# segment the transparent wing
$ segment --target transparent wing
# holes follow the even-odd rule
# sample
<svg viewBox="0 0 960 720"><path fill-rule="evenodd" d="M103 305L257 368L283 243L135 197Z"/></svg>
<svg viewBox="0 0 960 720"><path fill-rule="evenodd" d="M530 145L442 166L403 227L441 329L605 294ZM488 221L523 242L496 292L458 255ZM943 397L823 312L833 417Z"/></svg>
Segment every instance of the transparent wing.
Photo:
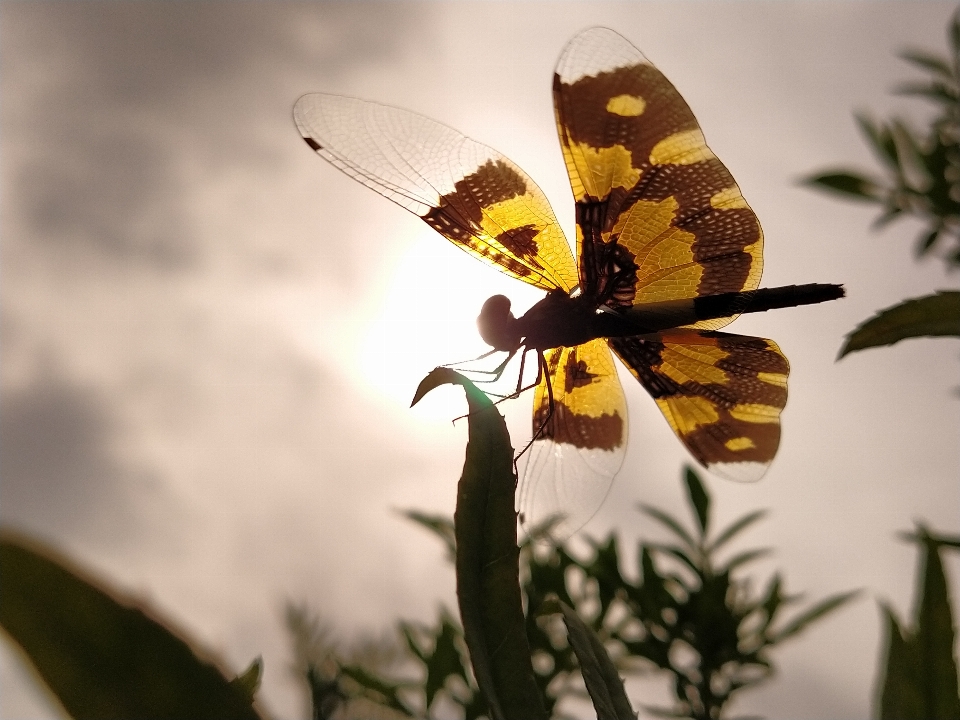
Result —
<svg viewBox="0 0 960 720"><path fill-rule="evenodd" d="M608 341L616 353L654 398L671 427L693 456L709 470L729 479L740 481L754 481L762 477L777 452L780 435L779 415L786 403L789 364L775 342L760 338L707 331L677 329L654 336L613 338Z"/></svg>
<svg viewBox="0 0 960 720"><path fill-rule="evenodd" d="M554 101L559 136L578 209L578 252L582 289L602 295L614 267L634 270L617 276L617 285L603 304L616 307L757 288L762 270L762 232L757 218L743 198L732 176L707 146L695 116L674 86L627 40L607 28L590 28L572 39L561 54L554 80ZM698 322L694 327L716 329L732 321L730 317Z"/></svg>
<svg viewBox="0 0 960 720"><path fill-rule="evenodd" d="M529 451L529 458L522 477L519 502L524 524L529 527L554 516L563 517L555 531L563 538L578 529L594 515L606 496L614 477L622 465L627 441L627 415L625 399L610 351L603 340L594 340L583 345L546 351L545 356L549 372L537 387L534 400L533 431L543 430ZM553 390L552 408L546 383L548 378Z"/></svg>
<svg viewBox="0 0 960 720"><path fill-rule="evenodd" d="M295 123L309 146L338 169L414 213L463 250L514 277L541 288L571 290L578 283L576 267L569 246L542 191L521 169L491 148L474 141L443 124L405 110L348 97L316 93L300 97L294 108Z"/></svg>

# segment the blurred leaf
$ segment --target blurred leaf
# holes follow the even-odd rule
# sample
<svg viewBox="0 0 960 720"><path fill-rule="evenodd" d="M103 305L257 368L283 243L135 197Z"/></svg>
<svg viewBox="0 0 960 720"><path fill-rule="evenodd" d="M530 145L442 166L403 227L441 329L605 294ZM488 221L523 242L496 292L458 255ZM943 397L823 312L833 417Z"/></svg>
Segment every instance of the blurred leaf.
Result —
<svg viewBox="0 0 960 720"><path fill-rule="evenodd" d="M641 511L658 521L672 531L686 543L690 549L696 550L697 545L693 538L683 527L678 521L666 513L655 507L641 503L639 507Z"/></svg>
<svg viewBox="0 0 960 720"><path fill-rule="evenodd" d="M764 517L768 512L765 510L757 510L743 517L736 521L721 533L718 537L713 540L708 549L708 553L712 554L738 534L750 525Z"/></svg>
<svg viewBox="0 0 960 720"><path fill-rule="evenodd" d="M330 720L336 711L346 698L340 689L338 680L324 677L323 675L313 663L308 663L306 671L306 679L311 694L312 714L312 720Z"/></svg>
<svg viewBox="0 0 960 720"><path fill-rule="evenodd" d="M454 558L456 554L456 541L453 521L448 517L441 515L423 513L415 510L399 511L404 516L416 523L436 534L444 543L450 557Z"/></svg>
<svg viewBox="0 0 960 720"><path fill-rule="evenodd" d="M894 90L895 94L906 95L914 95L926 97L935 101L951 104L957 102L957 96L955 91L949 86L941 82L905 82L898 85Z"/></svg>
<svg viewBox="0 0 960 720"><path fill-rule="evenodd" d="M700 479L692 467L686 466L684 475L689 499L695 511L701 532L701 537L705 537L708 531L710 498L703 485Z"/></svg>
<svg viewBox="0 0 960 720"><path fill-rule="evenodd" d="M939 57L930 54L921 50L908 50L900 53L900 57L907 61L917 65L932 72L942 75L949 80L953 80L953 70L948 63Z"/></svg>
<svg viewBox="0 0 960 720"><path fill-rule="evenodd" d="M878 157L899 175L900 171L900 161L897 147L889 130L883 123L875 123L866 115L859 113L854 115L861 130L871 143Z"/></svg>
<svg viewBox="0 0 960 720"><path fill-rule="evenodd" d="M925 717L925 704L922 692L922 678L923 670L916 656L916 649L912 643L906 641L894 614L890 608L884 605L882 609L887 621L887 656L880 693L877 717L881 720L906 720Z"/></svg>
<svg viewBox="0 0 960 720"><path fill-rule="evenodd" d="M778 643L802 631L807 625L831 612L858 595L861 591L857 590L831 596L790 621L786 626L774 634L771 642Z"/></svg>
<svg viewBox="0 0 960 720"><path fill-rule="evenodd" d="M940 227L937 227L925 235L918 245L918 255L921 255L929 251L936 242L942 230Z"/></svg>
<svg viewBox="0 0 960 720"><path fill-rule="evenodd" d="M38 672L73 718L104 720L112 718L259 718L245 693L237 688L213 665L196 657L188 644L134 605L116 600L101 584L81 577L80 573L51 552L7 531L0 534L0 574L4 595L0 608L0 624L25 652Z"/></svg>
<svg viewBox="0 0 960 720"><path fill-rule="evenodd" d="M520 592L515 502L516 477L514 471L512 447L503 418L485 395L469 380L448 368L436 368L422 381L415 395L414 403L432 389L443 384L460 384L465 390L469 407L469 435L463 472L458 486L457 507L455 515L457 592L465 638L476 680L488 703L493 720L519 718L530 719L547 717L532 667Z"/></svg>
<svg viewBox="0 0 960 720"><path fill-rule="evenodd" d="M467 675L456 643L461 634L445 614L441 620L437 633L433 640L433 649L425 652L417 643L410 626L404 623L400 625L411 651L424 663L427 673L424 689L427 709L431 706L437 693L442 689L451 675L460 678L467 684Z"/></svg>
<svg viewBox="0 0 960 720"><path fill-rule="evenodd" d="M772 551L770 548L760 548L755 550L745 551L734 556L723 566L722 570L729 572L738 567L761 557L769 555Z"/></svg>
<svg viewBox="0 0 960 720"><path fill-rule="evenodd" d="M960 336L960 291L940 291L936 294L907 300L900 304L883 310L850 333L838 356L838 360L851 352L879 346L891 345L903 339L926 336Z"/></svg>
<svg viewBox="0 0 960 720"><path fill-rule="evenodd" d="M401 690L407 687L406 683L385 680L364 667L353 665L342 665L341 671L343 675L349 678L366 690L368 698L372 693L372 699L377 703L388 707L408 717L414 717L418 715L407 707L400 694ZM323 697L324 703L334 697L341 697L336 681L324 681L322 677L315 673L320 688L327 691ZM314 708L318 707L316 690L314 690Z"/></svg>
<svg viewBox="0 0 960 720"><path fill-rule="evenodd" d="M637 716L633 710L626 695L622 679L602 643L593 630L586 626L572 608L565 604L561 604L564 622L567 628L570 641L579 662L583 679L596 711L598 720L635 720Z"/></svg>
<svg viewBox="0 0 960 720"><path fill-rule="evenodd" d="M804 178L803 182L810 185L819 186L828 190L845 194L857 199L875 201L882 199L882 189L873 181L860 175L847 171L832 171Z"/></svg>
<svg viewBox="0 0 960 720"><path fill-rule="evenodd" d="M700 570L699 566L693 558L681 548L677 546L654 543L648 543L649 549L658 551L669 555L677 559L686 566L696 573Z"/></svg>
<svg viewBox="0 0 960 720"><path fill-rule="evenodd" d="M263 668L263 661L261 655L254 659L246 670L231 681L230 684L242 692L245 697L252 703L255 695L261 684Z"/></svg>

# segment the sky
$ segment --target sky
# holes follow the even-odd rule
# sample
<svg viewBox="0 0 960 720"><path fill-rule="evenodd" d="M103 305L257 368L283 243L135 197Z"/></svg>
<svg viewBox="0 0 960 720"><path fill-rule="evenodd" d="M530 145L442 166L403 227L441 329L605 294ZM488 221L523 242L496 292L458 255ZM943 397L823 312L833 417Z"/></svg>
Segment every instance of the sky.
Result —
<svg viewBox="0 0 960 720"><path fill-rule="evenodd" d="M853 123L853 110L924 120L927 106L889 93L894 84L917 76L895 53L910 46L943 52L951 3L695 2L670 3L426 3L4 2L0 7L0 389L2 393L0 521L47 542L165 617L236 673L260 653L266 664L260 699L273 718L307 717L283 620L284 602L306 602L345 637L387 629L399 618L431 622L441 604L455 607L454 577L438 542L397 515L406 507L452 515L465 440L463 395L450 388L408 408L418 381L436 365L477 356L484 349L473 322L485 297L504 292L522 309L540 295L460 252L412 215L343 176L307 149L292 122L292 105L301 94L323 90L398 105L442 121L507 155L539 182L570 237L574 212L553 123L550 92L553 65L567 39L592 24L610 26L639 46L679 89L763 225L766 239L764 286L826 281L845 284L849 297L839 302L739 318L729 331L774 338L792 363L780 454L763 480L745 486L706 476L720 524L762 506L771 512L738 546L776 549L753 570L763 580L778 568L807 601L862 587L862 597L773 653L779 675L735 704L735 711L796 719L868 717L881 645L878 599L905 613L911 608L917 553L895 536L920 519L944 533L960 527L958 345L955 339L922 339L834 360L845 334L878 309L958 283L935 258L915 263L911 249L920 226L906 222L871 232L874 209L810 191L798 179L825 168L877 166ZM596 537L616 527L626 546L662 536L635 511L639 501L684 515L680 470L691 461L649 397L624 373L631 433L627 459L605 505L584 531ZM63 717L5 638L0 643L0 717L33 720ZM502 406L517 445L529 430L528 396ZM654 676L630 687L638 704L666 701L666 679ZM946 560L955 599L960 571L955 556Z"/></svg>

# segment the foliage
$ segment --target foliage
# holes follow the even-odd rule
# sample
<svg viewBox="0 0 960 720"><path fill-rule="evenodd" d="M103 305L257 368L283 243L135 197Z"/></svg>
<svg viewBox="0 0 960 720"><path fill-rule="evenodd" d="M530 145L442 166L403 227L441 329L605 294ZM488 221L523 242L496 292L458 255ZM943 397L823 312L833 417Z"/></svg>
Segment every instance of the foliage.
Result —
<svg viewBox="0 0 960 720"><path fill-rule="evenodd" d="M826 171L806 178L808 184L854 199L880 204L882 211L875 225L882 226L899 217L911 214L925 224L916 248L918 257L940 248L948 267L960 266L960 13L960 9L953 16L948 32L951 53L947 59L921 51L906 51L900 56L930 75L926 80L902 84L898 93L921 97L934 103L937 112L926 131L918 134L902 120L876 121L865 115L856 115L860 128L885 170L885 178L869 177L858 172L844 169ZM885 310L850 333L840 355L871 347L891 344L905 338L927 336L960 336L960 293L942 292L935 295L910 300Z"/></svg>
<svg viewBox="0 0 960 720"><path fill-rule="evenodd" d="M3 585L3 601L0 605L0 626L17 643L72 718L82 719L173 718L260 718L252 703L263 665L259 658L240 676L231 682L212 664L199 658L188 644L142 609L120 601L100 583L88 579L50 551L7 531L0 536L0 573Z"/></svg>
<svg viewBox="0 0 960 720"><path fill-rule="evenodd" d="M550 528L536 529L521 545L521 575L526 604L525 621L538 684L551 717L563 717L562 700L584 695L580 672L600 717L627 699L618 700L616 674L591 661L605 647L620 673L636 673L652 667L671 673L676 700L671 708L646 708L664 717L719 718L732 696L769 676L773 668L768 651L849 600L854 593L838 594L784 620L782 611L797 600L785 593L781 576L776 573L761 594L752 593L750 580L740 576L741 567L767 553L763 550L746 550L721 561L718 556L736 536L765 515L762 511L751 513L710 537L710 496L695 472L687 468L684 481L696 529L692 532L662 510L644 506L642 512L668 529L678 540L672 544L642 543L639 548L639 581L626 579L621 571L619 540L613 535L592 544L591 556L580 560L566 545L541 543ZM444 611L434 627L420 627L416 647L410 640L412 625L400 624L421 680L403 683L406 690L415 690L424 716L432 716L445 700L459 706L466 720L487 716L478 688L466 672L467 653L457 624ZM451 537L453 522L440 517L410 511L407 516L445 541ZM362 694L401 686L373 671L361 676L352 667L349 677L363 685Z"/></svg>
<svg viewBox="0 0 960 720"><path fill-rule="evenodd" d="M910 718L939 718L943 720L960 720L960 693L954 649L956 630L952 614L947 582L939 551L945 547L960 548L960 538L936 537L920 524L916 532L906 537L920 545L922 559L917 586L917 603L913 628L903 628L892 609L885 604L880 605L886 620L886 657L874 714L881 720L902 720Z"/></svg>

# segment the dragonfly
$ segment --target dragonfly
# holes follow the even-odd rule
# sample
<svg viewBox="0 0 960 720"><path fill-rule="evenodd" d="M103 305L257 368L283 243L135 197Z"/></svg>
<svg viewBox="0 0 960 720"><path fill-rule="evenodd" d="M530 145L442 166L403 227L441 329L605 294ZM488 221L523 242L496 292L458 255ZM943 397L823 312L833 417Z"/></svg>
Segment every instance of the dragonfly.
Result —
<svg viewBox="0 0 960 720"><path fill-rule="evenodd" d="M310 93L297 100L293 118L307 145L336 168L413 213L462 250L547 294L519 318L512 315L510 299L498 294L485 301L477 324L482 338L494 350L515 357L531 351L537 354L538 372L533 401L531 446L520 489L520 509L527 522L558 515L573 530L596 512L624 461L628 437L627 406L614 355L651 395L672 430L694 458L710 472L737 481L758 481L775 457L780 439L780 414L786 403L789 362L773 340L718 331L742 313L818 303L844 296L841 285L813 284L760 289L764 233L732 176L708 146L692 111L673 85L634 45L613 30L598 27L582 31L565 46L554 71L553 92L556 125L575 204L576 258L543 192L525 172L502 154L437 121L403 109L340 95Z"/></svg>

